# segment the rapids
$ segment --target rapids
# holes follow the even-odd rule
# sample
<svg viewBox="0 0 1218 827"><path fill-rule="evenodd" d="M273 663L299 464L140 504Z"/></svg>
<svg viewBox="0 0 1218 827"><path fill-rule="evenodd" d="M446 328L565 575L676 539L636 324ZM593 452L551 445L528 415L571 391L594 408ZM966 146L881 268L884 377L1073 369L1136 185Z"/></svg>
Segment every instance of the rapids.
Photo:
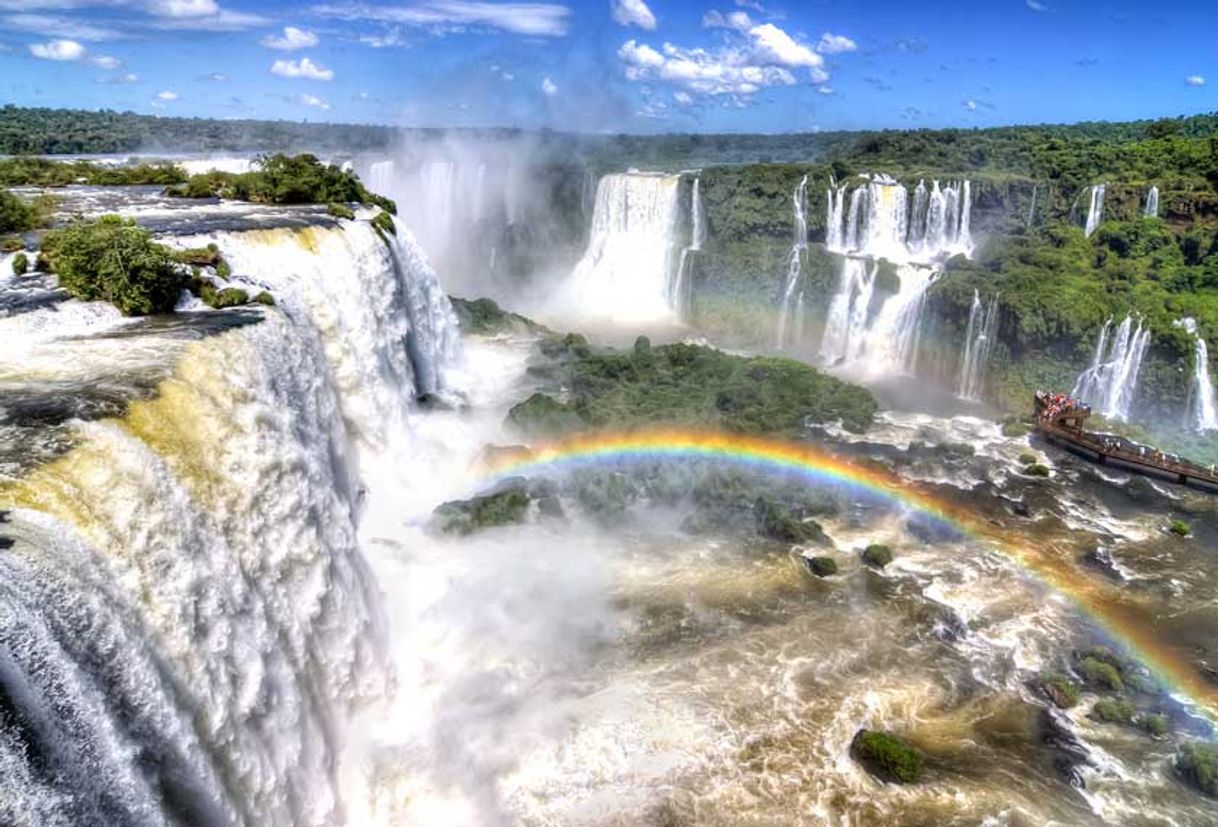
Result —
<svg viewBox="0 0 1218 827"><path fill-rule="evenodd" d="M477 463L487 445L520 442L503 417L538 386L533 335L461 336L439 280L404 220L384 239L365 220L336 221L309 209L163 204L153 192L80 196L148 220L170 245L218 244L237 283L274 293L275 308L182 312L168 320L125 320L107 307L67 300L48 277L0 282L0 760L5 779L0 822L164 824L994 824L1212 824L1213 806L1177 781L1170 767L1176 739L1207 734L1198 708L1173 685L1139 695L1139 706L1168 715L1174 734L1162 740L1093 720L1094 691L1069 711L1054 710L1032 686L1040 671L1066 669L1077 649L1120 642L1064 590L1049 588L983 538L937 531L911 506L846 498L821 521L840 573L815 579L797 550L741 533L683 531L692 502L640 495L622 515L605 521L564 494L564 521L541 518L463 538L430 530L433 508L486 487ZM829 425L806 434L823 450L889 473L898 484L967 510L998 533L1026 538L1071 583L1118 594L1113 610L1153 619L1148 638L1212 670L1218 582L1208 557L1218 538L1218 510L1207 497L1086 465L977 418L891 409L862 436ZM592 309L623 318L670 316L681 248L697 252L701 230L686 226L680 177L624 175L602 180L590 249L574 283ZM927 756L928 780L908 787L879 784L849 757L849 742L860 726L898 731ZM947 230L945 189L922 187L918 239ZM861 564L857 550L875 541L892 545L897 559L882 571ZM912 310L890 298L880 312L889 331ZM1029 450L1053 469L1044 479L1022 473ZM1194 538L1184 543L1164 529L1175 518L1189 521ZM691 469L675 464L653 472L678 487ZM969 340L982 363L983 311ZM953 244L969 232L957 201ZM860 285L873 263L856 256Z"/></svg>

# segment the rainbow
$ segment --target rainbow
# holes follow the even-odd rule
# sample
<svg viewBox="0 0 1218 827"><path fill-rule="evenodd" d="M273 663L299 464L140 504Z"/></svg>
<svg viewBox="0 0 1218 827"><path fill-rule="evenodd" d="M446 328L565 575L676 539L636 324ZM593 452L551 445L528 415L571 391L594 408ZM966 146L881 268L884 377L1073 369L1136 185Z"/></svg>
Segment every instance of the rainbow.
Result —
<svg viewBox="0 0 1218 827"><path fill-rule="evenodd" d="M810 445L728 433L678 429L580 434L532 447L497 452L483 459L482 471L488 481L516 475L560 472L584 467L689 460L717 461L761 472L797 478L813 486L838 488L858 496L877 499L909 510L976 541L987 542L1017 564L1031 578L1061 596L1105 632L1132 657L1145 665L1168 690L1183 696L1213 722L1218 722L1218 687L1209 682L1187 655L1154 635L1155 618L1147 608L1109 584L1081 575L1073 565L1067 541L1056 545L1039 537L1035 542L1012 536L1010 531L977 516L975 511L882 470L847 461Z"/></svg>

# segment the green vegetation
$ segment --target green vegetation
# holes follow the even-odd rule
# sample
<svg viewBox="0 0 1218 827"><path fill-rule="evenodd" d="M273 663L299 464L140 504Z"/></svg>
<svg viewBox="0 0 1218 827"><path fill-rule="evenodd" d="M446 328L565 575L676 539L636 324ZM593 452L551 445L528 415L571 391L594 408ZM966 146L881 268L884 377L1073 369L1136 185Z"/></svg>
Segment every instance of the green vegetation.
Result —
<svg viewBox="0 0 1218 827"><path fill-rule="evenodd" d="M462 331L467 335L495 335L509 333L535 333L547 331L544 327L521 315L503 310L492 300L485 298L471 300L450 296L450 300Z"/></svg>
<svg viewBox="0 0 1218 827"><path fill-rule="evenodd" d="M1218 797L1218 745L1211 743L1191 742L1182 745L1176 759L1176 768L1183 778L1202 792L1213 797Z"/></svg>
<svg viewBox="0 0 1218 827"><path fill-rule="evenodd" d="M255 303L266 306L275 306L275 300L273 296L270 292L264 290L259 292L254 298Z"/></svg>
<svg viewBox="0 0 1218 827"><path fill-rule="evenodd" d="M311 154L291 156L277 154L260 156L256 162L257 169L246 173L231 173L212 171L193 176L183 184L168 187L167 194L187 198L219 197L226 199L280 205L309 204L342 204L356 203L379 206L388 213L396 213L396 206L388 199L368 191L356 175L337 166L324 164Z"/></svg>
<svg viewBox="0 0 1218 827"><path fill-rule="evenodd" d="M893 553L889 546L882 544L871 544L866 547L861 554L862 561L868 566L874 568L882 569L892 562L894 558Z"/></svg>
<svg viewBox="0 0 1218 827"><path fill-rule="evenodd" d="M526 400L512 407L508 414L508 421L521 432L530 435L557 435L580 429L586 425L579 416L564 404L542 393L535 393Z"/></svg>
<svg viewBox="0 0 1218 827"><path fill-rule="evenodd" d="M21 276L27 273L29 266L29 260L25 253L19 253L12 259L12 271L15 276Z"/></svg>
<svg viewBox="0 0 1218 827"><path fill-rule="evenodd" d="M1113 723L1129 725L1133 723L1134 715L1134 708L1131 703L1123 699L1104 698L1097 701L1092 708L1091 716L1097 720L1107 723Z"/></svg>
<svg viewBox="0 0 1218 827"><path fill-rule="evenodd" d="M764 537L786 543L794 544L827 546L831 544L820 525L814 521L801 519L801 515L789 506L767 496L761 496L756 499L753 506L754 519L757 532Z"/></svg>
<svg viewBox="0 0 1218 827"><path fill-rule="evenodd" d="M1037 454L1029 452L1024 452L1019 455L1019 460L1020 464L1026 467L1038 463L1040 458Z"/></svg>
<svg viewBox="0 0 1218 827"><path fill-rule="evenodd" d="M172 312L186 279L175 265L173 251L153 242L150 233L137 227L133 220L107 215L94 221L81 221L47 234L43 241L43 248L62 288L75 298L88 301L104 300L113 303L124 315L143 315Z"/></svg>
<svg viewBox="0 0 1218 827"><path fill-rule="evenodd" d="M806 558L806 565L810 572L817 577L823 578L838 574L838 567L836 562L832 557L817 556L816 557Z"/></svg>
<svg viewBox="0 0 1218 827"><path fill-rule="evenodd" d="M1066 709L1075 706L1078 702L1080 693L1077 684L1064 675L1050 672L1042 674L1036 681L1037 688L1058 708Z"/></svg>
<svg viewBox="0 0 1218 827"><path fill-rule="evenodd" d="M632 427L657 423L725 429L743 433L797 435L806 423L841 421L846 428L859 433L869 427L877 405L867 390L837 380L795 360L761 357L747 358L730 355L716 349L687 344L674 344L626 353L609 352L592 354L582 340L569 337L542 342L543 353L574 358L563 370L572 400L563 407L579 418L586 427Z"/></svg>
<svg viewBox="0 0 1218 827"><path fill-rule="evenodd" d="M488 528L521 523L526 519L531 498L525 484L512 484L499 491L467 500L446 502L435 509L439 529L442 533L468 535Z"/></svg>
<svg viewBox="0 0 1218 827"><path fill-rule="evenodd" d="M333 217L348 220L355 220L355 214L353 210L347 205L339 203L330 203L327 207L327 214Z"/></svg>
<svg viewBox="0 0 1218 827"><path fill-rule="evenodd" d="M1180 520L1175 520L1169 525L1169 532L1179 537L1186 537L1190 534L1191 530L1190 526L1186 523Z"/></svg>
<svg viewBox="0 0 1218 827"><path fill-rule="evenodd" d="M390 211L381 211L376 214L371 222L373 227L381 234L396 235L397 231L396 226Z"/></svg>
<svg viewBox="0 0 1218 827"><path fill-rule="evenodd" d="M921 755L899 738L888 733L863 729L858 731L852 740L850 747L850 755L870 773L885 782L906 784L918 782L924 769Z"/></svg>
<svg viewBox="0 0 1218 827"><path fill-rule="evenodd" d="M61 187L73 184L105 186L122 185L153 185L164 186L183 182L188 177L181 168L169 162L139 163L124 165L106 165L85 161L61 161L28 157L14 157L0 160L0 186L17 186Z"/></svg>
<svg viewBox="0 0 1218 827"><path fill-rule="evenodd" d="M1088 654L1079 664L1079 672L1087 684L1102 690L1115 691L1122 691L1124 685L1119 668L1111 663Z"/></svg>
<svg viewBox="0 0 1218 827"><path fill-rule="evenodd" d="M1170 722L1166 716L1158 713L1148 713L1140 716L1137 721L1138 726L1155 738L1161 738L1167 735L1170 730Z"/></svg>
<svg viewBox="0 0 1218 827"><path fill-rule="evenodd" d="M46 226L49 222L54 203L49 197L41 197L28 201L4 190L0 190L0 233L20 233Z"/></svg>
<svg viewBox="0 0 1218 827"><path fill-rule="evenodd" d="M1028 433L1028 427L1018 421L1009 421L1004 423L1001 428L1001 432L1004 437L1013 438L1025 437Z"/></svg>
<svg viewBox="0 0 1218 827"><path fill-rule="evenodd" d="M1050 470L1046 465L1039 463L1034 463L1023 468L1023 474L1030 476L1047 478L1051 474Z"/></svg>

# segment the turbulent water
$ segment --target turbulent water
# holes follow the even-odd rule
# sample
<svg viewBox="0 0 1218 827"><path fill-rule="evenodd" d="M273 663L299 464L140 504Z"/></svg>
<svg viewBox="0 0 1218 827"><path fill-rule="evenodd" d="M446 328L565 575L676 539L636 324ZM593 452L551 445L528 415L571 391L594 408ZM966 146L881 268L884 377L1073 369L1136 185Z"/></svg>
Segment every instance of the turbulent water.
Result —
<svg viewBox="0 0 1218 827"><path fill-rule="evenodd" d="M939 275L942 259L957 254L971 255L971 182L965 181L942 186L935 180L929 188L920 180L910 203L908 189L889 177L873 176L850 192L847 212L847 185L832 187L827 194L826 247L842 255L836 292L830 302L819 351L821 359L831 365L843 364L857 373L882 376L915 372L926 292ZM894 268L895 281L879 280L881 259Z"/></svg>
<svg viewBox="0 0 1218 827"><path fill-rule="evenodd" d="M563 288L559 303L569 312L586 318L606 320L616 323L647 323L673 321L677 312L672 284L680 275L682 211L682 175L641 172L605 175L598 184L588 247Z"/></svg>
<svg viewBox="0 0 1218 827"><path fill-rule="evenodd" d="M68 301L50 277L0 278L0 762L0 824L852 824L1212 824L1213 807L1171 774L1176 740L1207 732L1182 695L1151 691L1136 702L1169 717L1174 735L1164 740L1093 720L1091 691L1070 711L1054 711L1029 683L1043 669L1068 669L1074 650L1111 640L1103 628L988 542L932 528L916 510L847 497L819 519L833 545L796 550L746 533L687 530L692 500L644 494L610 521L563 500L566 515L461 538L428 529L435 505L482 489L475 462L487 446L523 440L503 422L507 408L536 389L531 336L459 339L450 305L405 220L386 238L362 219L336 222L317 211L212 205L182 215L147 191L104 203L155 222L167 244L217 243L238 284L273 292L276 307L219 311L194 308L163 320L124 320L109 306ZM888 470L904 485L968 511L1010 536L1024 537L1072 583L1117 589L1123 604L1154 620L1154 638L1211 669L1218 589L1208 552L1218 540L1218 514L1207 497L1095 468L978 419L886 410L864 436L829 427L804 434L826 451ZM601 181L592 245L582 268L670 314L672 286L654 265L700 243L683 229L685 192L676 176L617 175ZM910 787L879 784L848 756L858 727L893 729L927 755L928 779ZM857 551L873 541L893 545L897 560L881 572L861 565ZM944 226L930 187L913 236L923 241ZM808 574L804 553L831 555L840 573L822 580ZM678 464L655 470L673 491L694 471ZM1021 474L1031 450L1053 467L1049 479ZM1164 530L1172 519L1188 519L1194 536L1185 542ZM605 289L594 310L627 308L627 300ZM851 255L861 290L876 261ZM959 205L954 244L969 232ZM978 348L989 314L968 337ZM1100 342L1097 371L1115 348Z"/></svg>
<svg viewBox="0 0 1218 827"><path fill-rule="evenodd" d="M1100 332L1091 365L1080 374L1072 391L1072 396L1090 404L1097 413L1116 421L1125 421L1130 417L1136 398L1141 367L1150 339L1150 330L1144 327L1141 319L1136 320L1130 314L1113 330L1113 319L1107 320Z"/></svg>

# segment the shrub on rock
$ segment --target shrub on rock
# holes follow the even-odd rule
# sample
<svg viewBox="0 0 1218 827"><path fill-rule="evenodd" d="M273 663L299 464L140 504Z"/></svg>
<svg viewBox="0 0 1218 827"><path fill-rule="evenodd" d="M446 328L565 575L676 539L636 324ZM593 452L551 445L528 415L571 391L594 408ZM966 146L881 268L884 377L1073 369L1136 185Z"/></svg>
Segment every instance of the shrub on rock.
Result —
<svg viewBox="0 0 1218 827"><path fill-rule="evenodd" d="M28 272L29 266L29 261L26 253L19 253L12 259L12 271L15 276L23 276Z"/></svg>
<svg viewBox="0 0 1218 827"><path fill-rule="evenodd" d="M866 547L861 554L861 558L864 563L870 567L882 569L892 562L893 558L893 554L889 546L882 544L871 544Z"/></svg>
<svg viewBox="0 0 1218 827"><path fill-rule="evenodd" d="M1128 700L1105 698L1096 702L1091 711L1091 716L1097 720L1107 723L1132 724L1134 715L1133 705Z"/></svg>
<svg viewBox="0 0 1218 827"><path fill-rule="evenodd" d="M1038 463L1034 463L1024 467L1024 474L1030 476L1046 478L1050 476L1050 469L1043 464Z"/></svg>
<svg viewBox="0 0 1218 827"><path fill-rule="evenodd" d="M564 404L543 393L538 392L511 408L507 417L509 422L521 431L528 434L558 434L578 429L583 425L579 416Z"/></svg>
<svg viewBox="0 0 1218 827"><path fill-rule="evenodd" d="M818 523L811 521L801 521L789 508L769 497L761 496L754 503L753 510L756 529L761 536L771 539L794 544L828 545L829 541Z"/></svg>
<svg viewBox="0 0 1218 827"><path fill-rule="evenodd" d="M1182 745L1176 759L1176 769L1185 780L1202 792L1213 797L1218 797L1218 745L1211 743L1191 742Z"/></svg>
<svg viewBox="0 0 1218 827"><path fill-rule="evenodd" d="M521 523L525 520L530 502L527 486L522 481L508 485L498 491L466 500L445 502L435 509L439 530L448 534L468 535L488 528Z"/></svg>
<svg viewBox="0 0 1218 827"><path fill-rule="evenodd" d="M850 755L872 775L886 782L904 784L913 783L919 780L922 774L922 757L918 752L899 738L888 733L863 729L857 732L850 745Z"/></svg>
<svg viewBox="0 0 1218 827"><path fill-rule="evenodd" d="M1064 675L1057 673L1048 673L1040 676L1037 682L1037 687L1057 708L1066 709L1075 706L1079 699L1079 689L1077 685Z"/></svg>
<svg viewBox="0 0 1218 827"><path fill-rule="evenodd" d="M822 578L838 574L838 567L836 561L832 558L824 556L818 556L805 559L805 564L811 573L816 576Z"/></svg>
<svg viewBox="0 0 1218 827"><path fill-rule="evenodd" d="M1079 663L1079 671L1087 684L1100 689L1112 691L1121 691L1124 686L1119 670L1111 664L1092 656L1087 656Z"/></svg>

